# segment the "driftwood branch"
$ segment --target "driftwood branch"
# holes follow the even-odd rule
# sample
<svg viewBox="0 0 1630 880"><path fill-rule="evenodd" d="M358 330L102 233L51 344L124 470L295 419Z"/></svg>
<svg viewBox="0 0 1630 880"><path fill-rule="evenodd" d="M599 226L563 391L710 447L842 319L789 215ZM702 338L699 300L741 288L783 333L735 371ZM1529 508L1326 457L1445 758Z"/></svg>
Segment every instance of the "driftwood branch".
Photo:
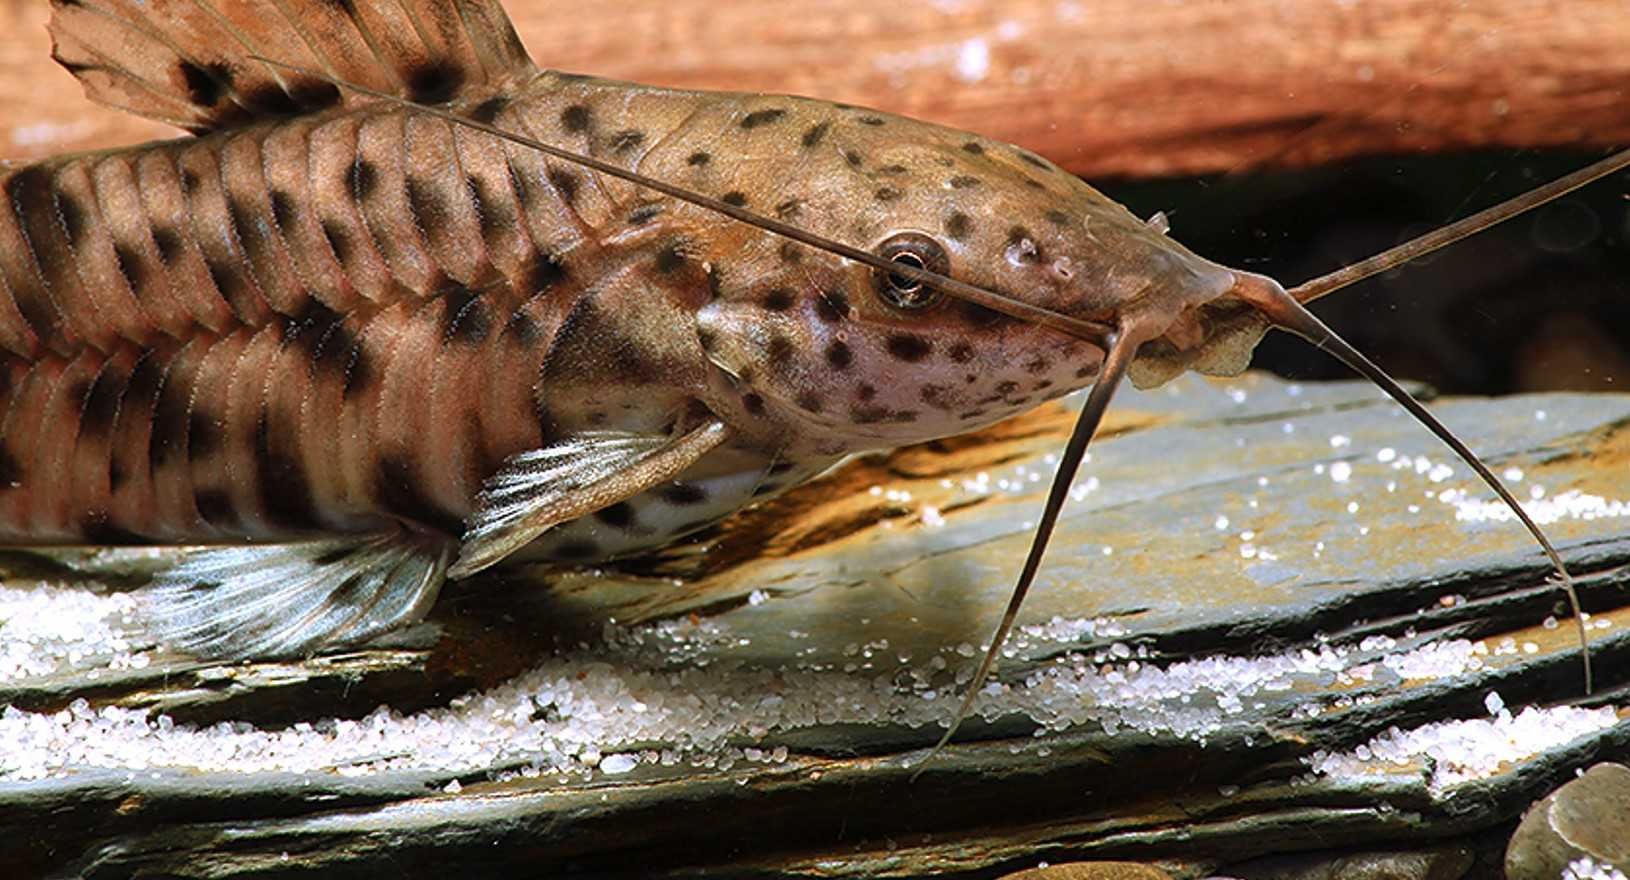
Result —
<svg viewBox="0 0 1630 880"><path fill-rule="evenodd" d="M793 92L864 104L945 123L1022 144L1085 176L1152 176L1322 162L1359 155L1501 146L1615 145L1630 142L1630 18L1620 0L1500 0L1463 5L1426 0L1285 3L1274 0L1149 3L1142 0L958 0L717 3L712 0L610 0L589 5L515 1L508 4L525 42L541 65L674 86ZM32 155L166 135L165 128L99 108L90 112L71 77L48 61L47 3L13 1L0 5L0 109L8 155Z"/></svg>

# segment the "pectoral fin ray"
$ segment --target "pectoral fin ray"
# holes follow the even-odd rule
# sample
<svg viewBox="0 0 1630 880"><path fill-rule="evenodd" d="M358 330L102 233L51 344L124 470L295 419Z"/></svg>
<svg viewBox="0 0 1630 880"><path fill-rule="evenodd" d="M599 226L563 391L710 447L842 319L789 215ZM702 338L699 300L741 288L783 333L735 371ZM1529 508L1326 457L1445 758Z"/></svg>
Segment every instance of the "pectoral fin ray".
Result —
<svg viewBox="0 0 1630 880"><path fill-rule="evenodd" d="M673 439L662 435L611 431L582 432L553 445L513 455L482 489L477 510L469 520L458 560L449 571L450 577L464 577L491 566L521 548L553 526L597 511L671 480L730 437L731 429L715 418Z"/></svg>

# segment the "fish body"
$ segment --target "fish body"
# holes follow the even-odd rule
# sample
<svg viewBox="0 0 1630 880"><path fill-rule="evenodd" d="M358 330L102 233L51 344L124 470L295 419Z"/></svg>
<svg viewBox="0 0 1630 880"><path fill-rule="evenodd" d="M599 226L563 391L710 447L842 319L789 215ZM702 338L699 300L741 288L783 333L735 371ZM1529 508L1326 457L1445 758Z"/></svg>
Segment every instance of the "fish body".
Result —
<svg viewBox="0 0 1630 880"><path fill-rule="evenodd" d="M589 563L659 545L815 475L844 456L973 430L1090 384L1104 367L1108 347L940 291L918 279L780 236L638 182L656 180L840 244L1080 322L1138 328L1131 377L1151 385L1187 369L1239 373L1268 322L1242 297L1256 281L1200 258L1051 162L1009 144L869 109L787 96L669 90L536 69L495 2L237 4L91 0L55 8L56 54L97 99L192 129L197 137L4 167L0 188L0 544L217 544L159 579L158 625L184 647L222 655L297 653L359 641L422 616L442 582L514 557ZM602 163L598 170L494 135L502 130Z"/></svg>

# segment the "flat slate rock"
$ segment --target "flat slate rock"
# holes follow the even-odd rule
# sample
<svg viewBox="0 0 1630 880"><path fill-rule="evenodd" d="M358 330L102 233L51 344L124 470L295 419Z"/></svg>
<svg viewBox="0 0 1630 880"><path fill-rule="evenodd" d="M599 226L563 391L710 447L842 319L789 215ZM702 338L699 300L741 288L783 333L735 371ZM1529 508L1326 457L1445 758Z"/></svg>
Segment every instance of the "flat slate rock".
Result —
<svg viewBox="0 0 1630 880"><path fill-rule="evenodd" d="M1373 389L1355 384L1297 385L1252 375L1220 383L1187 378L1150 392L1125 394L1078 480L1015 638L955 745L923 769L917 766L953 711L1011 587L1077 401L1043 408L981 433L861 459L665 552L596 571L514 570L449 589L429 622L367 650L283 663L207 664L153 647L134 626L133 588L169 555L151 550L10 555L0 603L0 849L27 873L220 877L394 873L479 876L549 868L590 876L993 876L1046 862L1135 859L1187 878L1270 854L1342 846L1409 847L1501 827L1579 767L1629 754L1630 395L1555 395L1437 402L1432 408L1513 485L1566 558L1586 606L1598 688L1584 697L1575 624L1540 552L1465 467Z"/></svg>

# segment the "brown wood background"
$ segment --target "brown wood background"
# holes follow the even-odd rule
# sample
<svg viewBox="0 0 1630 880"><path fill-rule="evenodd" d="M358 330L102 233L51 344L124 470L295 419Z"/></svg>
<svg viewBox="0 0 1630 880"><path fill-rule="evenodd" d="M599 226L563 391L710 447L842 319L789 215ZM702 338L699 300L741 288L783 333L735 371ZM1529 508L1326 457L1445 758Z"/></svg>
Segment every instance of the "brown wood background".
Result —
<svg viewBox="0 0 1630 880"><path fill-rule="evenodd" d="M532 54L543 65L667 85L793 92L870 105L966 128L1025 145L1086 176L1149 176L1321 162L1354 155L1489 146L1613 145L1630 143L1630 4L1622 0L1253 0L755 0L597 0L593 3L513 0L507 4ZM168 129L89 105L70 76L48 60L45 0L0 0L0 157L32 157L69 149L168 136Z"/></svg>

